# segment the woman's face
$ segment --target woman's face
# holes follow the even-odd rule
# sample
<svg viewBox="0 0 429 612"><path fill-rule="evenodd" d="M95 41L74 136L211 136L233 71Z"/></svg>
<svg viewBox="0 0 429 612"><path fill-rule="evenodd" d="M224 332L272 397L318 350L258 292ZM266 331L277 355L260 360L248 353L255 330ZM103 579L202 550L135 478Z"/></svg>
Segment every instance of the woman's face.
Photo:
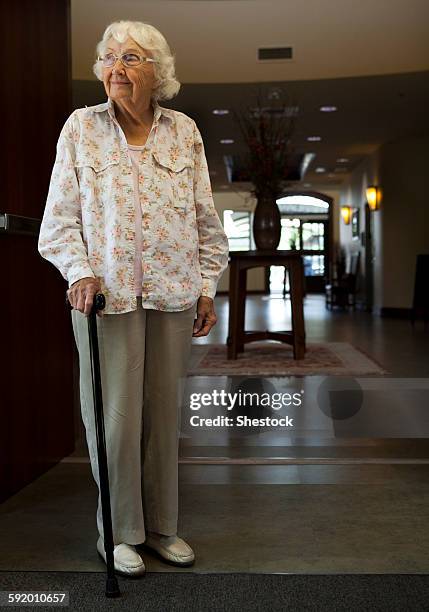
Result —
<svg viewBox="0 0 429 612"><path fill-rule="evenodd" d="M109 67L103 67L103 82L107 95L115 101L120 101L128 98L135 104L140 100L150 97L153 88L155 84L155 79L153 63L149 62L145 62L135 67L127 67L118 59L114 65ZM105 54L110 52L118 56L126 52L133 52L145 57L153 57L150 53L136 43L130 36L124 43L119 43L113 38L108 42Z"/></svg>

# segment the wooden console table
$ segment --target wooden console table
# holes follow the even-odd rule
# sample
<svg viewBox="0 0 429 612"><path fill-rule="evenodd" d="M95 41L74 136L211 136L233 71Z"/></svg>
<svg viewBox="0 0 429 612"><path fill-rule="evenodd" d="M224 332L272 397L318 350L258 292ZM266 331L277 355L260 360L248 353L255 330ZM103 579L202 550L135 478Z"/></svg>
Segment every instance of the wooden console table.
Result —
<svg viewBox="0 0 429 612"><path fill-rule="evenodd" d="M305 334L303 310L303 264L301 255L290 251L274 250L254 250L250 251L230 251L229 316L229 329L227 341L228 351L228 359L236 359L238 353L244 351L244 344L252 341L268 339L278 340L292 345L294 359L303 359L305 354ZM247 270L256 267L268 267L272 265L287 266L289 273L291 306L292 318L292 330L286 331L245 331L245 310Z"/></svg>

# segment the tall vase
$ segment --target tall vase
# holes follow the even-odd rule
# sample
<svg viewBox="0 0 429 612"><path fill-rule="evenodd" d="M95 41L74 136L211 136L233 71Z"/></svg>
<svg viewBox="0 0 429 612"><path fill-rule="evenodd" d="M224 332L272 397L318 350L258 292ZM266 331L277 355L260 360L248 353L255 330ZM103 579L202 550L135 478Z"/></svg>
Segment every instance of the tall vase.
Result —
<svg viewBox="0 0 429 612"><path fill-rule="evenodd" d="M254 239L257 249L266 250L275 250L280 242L281 230L281 215L276 200L273 196L263 195L258 198L254 214L253 225L253 233Z"/></svg>

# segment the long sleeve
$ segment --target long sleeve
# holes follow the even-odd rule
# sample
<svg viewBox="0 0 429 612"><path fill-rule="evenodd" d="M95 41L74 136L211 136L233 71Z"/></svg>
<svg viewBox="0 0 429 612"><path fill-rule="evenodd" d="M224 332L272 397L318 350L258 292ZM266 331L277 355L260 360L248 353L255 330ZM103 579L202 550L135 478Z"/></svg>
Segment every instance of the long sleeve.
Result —
<svg viewBox="0 0 429 612"><path fill-rule="evenodd" d="M44 214L42 219L38 243L38 250L41 256L53 264L61 273L70 286L81 278L95 276L89 264L88 254L83 241L81 207L80 203L79 186L74 166L75 148L73 134L76 117L72 112L62 129L57 144L56 157L52 172Z"/></svg>
<svg viewBox="0 0 429 612"><path fill-rule="evenodd" d="M218 282L228 263L229 246L227 237L215 207L213 199L207 162L202 138L199 130L194 121L194 153L195 157L194 178L194 194L199 240L199 257L201 273L203 283L201 295L214 298Z"/></svg>

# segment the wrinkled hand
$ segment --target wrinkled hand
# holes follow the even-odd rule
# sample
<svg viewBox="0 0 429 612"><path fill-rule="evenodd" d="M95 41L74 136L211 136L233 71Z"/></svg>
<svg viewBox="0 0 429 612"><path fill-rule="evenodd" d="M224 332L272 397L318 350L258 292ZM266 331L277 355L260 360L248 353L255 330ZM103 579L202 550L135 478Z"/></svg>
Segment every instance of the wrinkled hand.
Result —
<svg viewBox="0 0 429 612"><path fill-rule="evenodd" d="M85 277L75 282L66 292L69 301L73 308L81 312L87 317L90 313L92 308L94 297L96 294L101 292L101 285L99 279L90 277ZM97 309L97 315L101 317L103 316L103 311Z"/></svg>
<svg viewBox="0 0 429 612"><path fill-rule="evenodd" d="M194 322L193 333L193 337L207 336L211 329L217 323L217 317L215 313L213 299L206 296L200 296L197 305L197 318Z"/></svg>

